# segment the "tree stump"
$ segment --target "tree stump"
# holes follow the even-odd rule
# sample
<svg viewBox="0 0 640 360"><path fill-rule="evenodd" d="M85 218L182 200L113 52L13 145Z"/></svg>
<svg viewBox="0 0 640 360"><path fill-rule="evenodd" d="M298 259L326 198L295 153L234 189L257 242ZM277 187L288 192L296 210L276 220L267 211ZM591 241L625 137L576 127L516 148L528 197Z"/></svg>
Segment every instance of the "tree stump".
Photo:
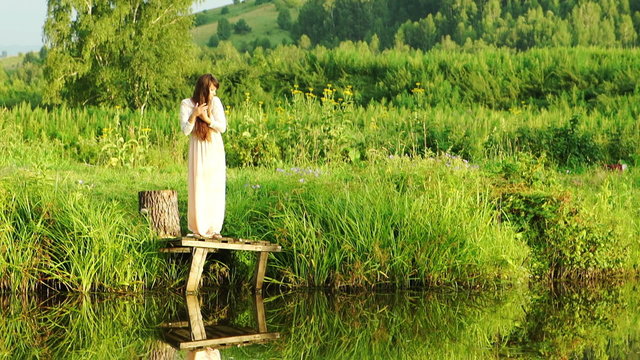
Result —
<svg viewBox="0 0 640 360"><path fill-rule="evenodd" d="M138 193L139 201L139 211L148 218L153 229L157 233L160 238L175 238L181 236L180 223L177 196L177 190L158 190L156 191L141 191Z"/></svg>

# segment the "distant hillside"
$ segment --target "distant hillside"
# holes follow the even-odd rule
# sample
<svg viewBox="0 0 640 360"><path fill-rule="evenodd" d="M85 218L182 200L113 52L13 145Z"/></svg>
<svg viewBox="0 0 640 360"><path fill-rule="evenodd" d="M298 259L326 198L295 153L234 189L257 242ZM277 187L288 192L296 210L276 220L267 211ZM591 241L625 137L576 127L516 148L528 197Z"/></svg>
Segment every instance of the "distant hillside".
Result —
<svg viewBox="0 0 640 360"><path fill-rule="evenodd" d="M242 19L251 27L251 31L246 34L237 34L233 32L229 40L239 49L245 49L249 44L257 42L264 42L265 38L273 46L286 42L290 43L294 41L291 35L290 31L280 29L277 22L278 14L278 7L288 6L293 22L297 17L300 7L295 5L297 2L283 1L276 2L270 1L251 0L242 3L230 5L214 9L206 10L196 14L196 26L192 31L194 40L198 45L205 46L209 43L211 36L217 33L218 23L219 19L226 18L233 25Z"/></svg>
<svg viewBox="0 0 640 360"><path fill-rule="evenodd" d="M24 55L17 55L15 56L11 56L3 58L0 58L0 67L6 71L9 72L15 71L22 63L24 58Z"/></svg>

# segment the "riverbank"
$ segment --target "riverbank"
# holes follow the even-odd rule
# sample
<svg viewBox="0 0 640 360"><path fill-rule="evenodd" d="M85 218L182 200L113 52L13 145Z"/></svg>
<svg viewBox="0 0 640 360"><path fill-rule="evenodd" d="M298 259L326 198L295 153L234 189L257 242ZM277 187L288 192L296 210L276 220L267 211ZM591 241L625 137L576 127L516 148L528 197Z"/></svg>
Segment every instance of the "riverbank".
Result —
<svg viewBox="0 0 640 360"><path fill-rule="evenodd" d="M223 231L226 235L278 242L285 251L272 257L267 275L270 283L290 287L370 288L374 287L491 286L526 282L529 276L581 278L622 275L637 272L640 252L638 242L638 175L634 170L621 173L595 168L576 175L549 170L529 157L505 160L479 166L451 156L444 155L421 159L402 157L385 158L360 166L345 164L313 167L251 168L229 168L227 215ZM160 246L137 211L137 191L167 188L178 189L183 229L186 216L186 180L182 166L168 166L164 169L117 169L68 163L52 167L3 167L0 188L2 199L0 247L5 250L0 268L3 290L23 291L46 285L77 291L137 291L159 287L183 286L187 267L156 252ZM232 257L212 259L205 270L205 285L249 283L254 258L240 252Z"/></svg>
<svg viewBox="0 0 640 360"><path fill-rule="evenodd" d="M239 107L226 107L230 125L224 136L229 170L225 235L280 243L285 251L272 256L267 274L268 284L294 288L323 287L346 290L357 288L491 287L523 283L529 279L572 280L634 276L640 267L640 175L635 168L640 150L640 123L634 120L639 110L631 97L617 96L620 107L602 110L560 102L544 109L521 103L506 110L490 109L480 105L430 107L417 87L411 98L416 102L411 109L381 102L360 106L346 95L341 100L329 84L320 99L296 88L283 102L265 104L251 100L250 93ZM118 108L46 109L24 105L0 111L0 206L1 290L22 292L39 287L78 291L140 291L159 287L176 289L185 282L187 264L158 253L159 244L136 209L138 190L178 189L183 230L186 234L186 168L187 138L177 131L176 113L152 109L143 114ZM205 286L246 284L252 273L254 258L249 254L213 255L205 270Z"/></svg>

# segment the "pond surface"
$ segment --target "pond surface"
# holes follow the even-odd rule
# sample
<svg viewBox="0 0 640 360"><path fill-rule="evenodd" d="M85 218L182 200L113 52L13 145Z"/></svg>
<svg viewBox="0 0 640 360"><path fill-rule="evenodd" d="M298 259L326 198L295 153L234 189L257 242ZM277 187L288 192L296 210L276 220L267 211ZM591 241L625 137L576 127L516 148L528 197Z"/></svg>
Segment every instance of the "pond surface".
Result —
<svg viewBox="0 0 640 360"><path fill-rule="evenodd" d="M613 287L567 287L486 291L404 292L357 294L335 294L320 292L271 293L260 296L211 291L189 297L172 294L117 295L95 295L88 297L75 294L60 294L49 298L12 295L0 296L0 358L23 359L41 358L46 359L256 359L481 359L502 358L529 359L546 358L569 359L640 359L640 305L637 282Z"/></svg>

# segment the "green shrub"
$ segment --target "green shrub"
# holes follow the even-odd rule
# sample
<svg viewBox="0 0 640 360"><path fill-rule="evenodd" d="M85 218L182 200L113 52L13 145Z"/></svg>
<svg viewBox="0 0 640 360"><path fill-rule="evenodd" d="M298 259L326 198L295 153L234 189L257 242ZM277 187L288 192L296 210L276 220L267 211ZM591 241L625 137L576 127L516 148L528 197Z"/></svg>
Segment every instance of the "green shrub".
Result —
<svg viewBox="0 0 640 360"><path fill-rule="evenodd" d="M578 199L569 191L561 188L553 178L553 173L541 167L539 162L530 157L526 157L518 162L503 161L498 171L506 181L496 184L496 200L498 209L503 215L503 219L516 228L532 250L533 260L530 266L535 274L545 276L555 279L568 278L596 277L620 271L630 250L623 246L625 239L621 239L612 225L605 220L603 215L594 214Z"/></svg>

